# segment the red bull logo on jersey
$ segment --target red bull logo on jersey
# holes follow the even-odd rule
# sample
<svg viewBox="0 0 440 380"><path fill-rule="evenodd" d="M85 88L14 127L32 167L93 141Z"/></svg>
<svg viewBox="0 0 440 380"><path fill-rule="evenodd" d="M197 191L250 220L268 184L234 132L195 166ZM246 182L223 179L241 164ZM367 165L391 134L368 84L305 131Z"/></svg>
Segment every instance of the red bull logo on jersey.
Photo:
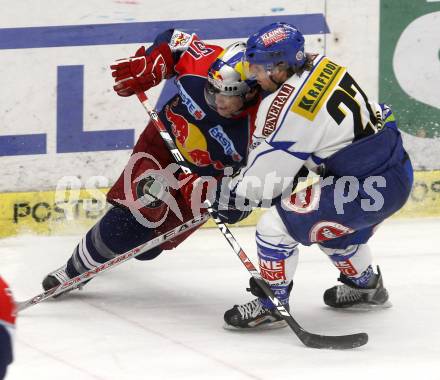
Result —
<svg viewBox="0 0 440 380"><path fill-rule="evenodd" d="M224 164L220 161L212 159L207 147L207 142L205 137L197 126L189 122L182 116L172 111L170 106L168 104L165 109L165 116L170 123L172 132L175 137L177 146L179 150L185 158L186 160L195 165L202 167L212 165L215 169L220 170L224 169Z"/></svg>
<svg viewBox="0 0 440 380"><path fill-rule="evenodd" d="M202 167L210 165L213 165L214 168L218 170L223 170L224 166L221 161L216 160L212 160L212 159L208 150L198 149L194 149L188 152L192 162L196 165Z"/></svg>
<svg viewBox="0 0 440 380"><path fill-rule="evenodd" d="M165 115L167 119L171 124L172 132L176 139L181 145L185 145L187 139L189 134L189 123L185 118L178 114L174 113L168 105L167 105L165 109Z"/></svg>

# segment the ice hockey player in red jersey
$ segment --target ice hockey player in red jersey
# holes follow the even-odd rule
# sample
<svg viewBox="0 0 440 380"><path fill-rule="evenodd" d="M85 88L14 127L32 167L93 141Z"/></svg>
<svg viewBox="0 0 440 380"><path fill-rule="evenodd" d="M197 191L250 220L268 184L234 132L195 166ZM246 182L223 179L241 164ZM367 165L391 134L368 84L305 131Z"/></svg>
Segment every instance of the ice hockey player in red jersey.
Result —
<svg viewBox="0 0 440 380"><path fill-rule="evenodd" d="M6 373L7 367L13 360L12 345L13 336L15 325L15 303L8 286L0 275L0 380L4 378Z"/></svg>
<svg viewBox="0 0 440 380"><path fill-rule="evenodd" d="M246 80L241 59L245 50L245 44L238 42L225 49L215 45L206 44L195 35L172 29L161 33L147 50L143 47L139 48L134 57L117 61L111 67L115 83L114 90L122 97L131 96L140 91L145 91L166 79L174 78L178 91L159 112L160 117L192 171L200 176L218 178L223 175L225 168L236 170L245 164L260 97L257 82ZM65 265L47 275L43 281L43 288L47 290L145 242L194 217L188 198L192 195L179 191L179 168L151 121L142 133L135 146L131 157L125 169L107 195L107 200L114 206L91 229L79 243ZM141 260L152 260L163 251L174 248L192 233L193 229L137 257ZM143 201L143 207L137 207L139 198Z"/></svg>

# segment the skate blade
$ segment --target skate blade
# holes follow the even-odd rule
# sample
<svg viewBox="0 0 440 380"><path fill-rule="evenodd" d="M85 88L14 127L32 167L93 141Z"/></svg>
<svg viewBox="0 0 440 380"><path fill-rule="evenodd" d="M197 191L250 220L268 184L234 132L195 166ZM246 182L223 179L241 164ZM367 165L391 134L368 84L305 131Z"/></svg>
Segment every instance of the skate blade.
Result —
<svg viewBox="0 0 440 380"><path fill-rule="evenodd" d="M253 331L270 330L282 328L286 327L289 325L283 320L280 321L268 323L264 323L254 327L248 327L246 328L233 326L226 323L222 326L225 330L234 331Z"/></svg>
<svg viewBox="0 0 440 380"><path fill-rule="evenodd" d="M373 304L363 303L343 308L330 308L333 310L344 311L351 312L349 311L358 312L363 312L379 310L391 308L393 304L389 301L387 301L383 304Z"/></svg>

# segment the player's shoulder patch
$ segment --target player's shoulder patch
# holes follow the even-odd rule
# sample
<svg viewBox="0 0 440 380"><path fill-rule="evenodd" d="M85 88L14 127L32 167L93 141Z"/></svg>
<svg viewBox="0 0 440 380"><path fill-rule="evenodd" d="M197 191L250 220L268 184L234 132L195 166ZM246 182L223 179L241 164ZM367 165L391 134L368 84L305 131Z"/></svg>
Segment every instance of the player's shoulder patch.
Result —
<svg viewBox="0 0 440 380"><path fill-rule="evenodd" d="M172 52L179 52L187 50L190 44L192 39L192 35L186 33L179 30L174 30L173 34L169 43L170 48Z"/></svg>
<svg viewBox="0 0 440 380"><path fill-rule="evenodd" d="M265 137L269 136L275 129L277 125L278 120L282 110L287 103L289 98L293 92L295 88L289 84L284 83L278 91L276 95L273 99L270 105L266 114L264 125L262 131L262 135Z"/></svg>
<svg viewBox="0 0 440 380"><path fill-rule="evenodd" d="M340 79L345 70L345 68L333 62L325 56L318 65L314 69L301 90L291 108L291 111L298 114L311 121L313 121L317 114Z"/></svg>

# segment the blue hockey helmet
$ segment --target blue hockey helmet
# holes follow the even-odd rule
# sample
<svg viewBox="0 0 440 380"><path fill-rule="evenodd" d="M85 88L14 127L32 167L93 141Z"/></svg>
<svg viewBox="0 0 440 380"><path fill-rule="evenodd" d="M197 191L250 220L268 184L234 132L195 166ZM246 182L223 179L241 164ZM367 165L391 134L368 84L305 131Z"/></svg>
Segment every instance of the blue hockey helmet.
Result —
<svg viewBox="0 0 440 380"><path fill-rule="evenodd" d="M276 22L264 27L252 35L247 41L247 46L245 56L249 64L263 65L267 71L271 71L278 63L283 62L296 71L302 67L306 60L306 56L304 52L304 38L301 32L292 25L281 22Z"/></svg>

